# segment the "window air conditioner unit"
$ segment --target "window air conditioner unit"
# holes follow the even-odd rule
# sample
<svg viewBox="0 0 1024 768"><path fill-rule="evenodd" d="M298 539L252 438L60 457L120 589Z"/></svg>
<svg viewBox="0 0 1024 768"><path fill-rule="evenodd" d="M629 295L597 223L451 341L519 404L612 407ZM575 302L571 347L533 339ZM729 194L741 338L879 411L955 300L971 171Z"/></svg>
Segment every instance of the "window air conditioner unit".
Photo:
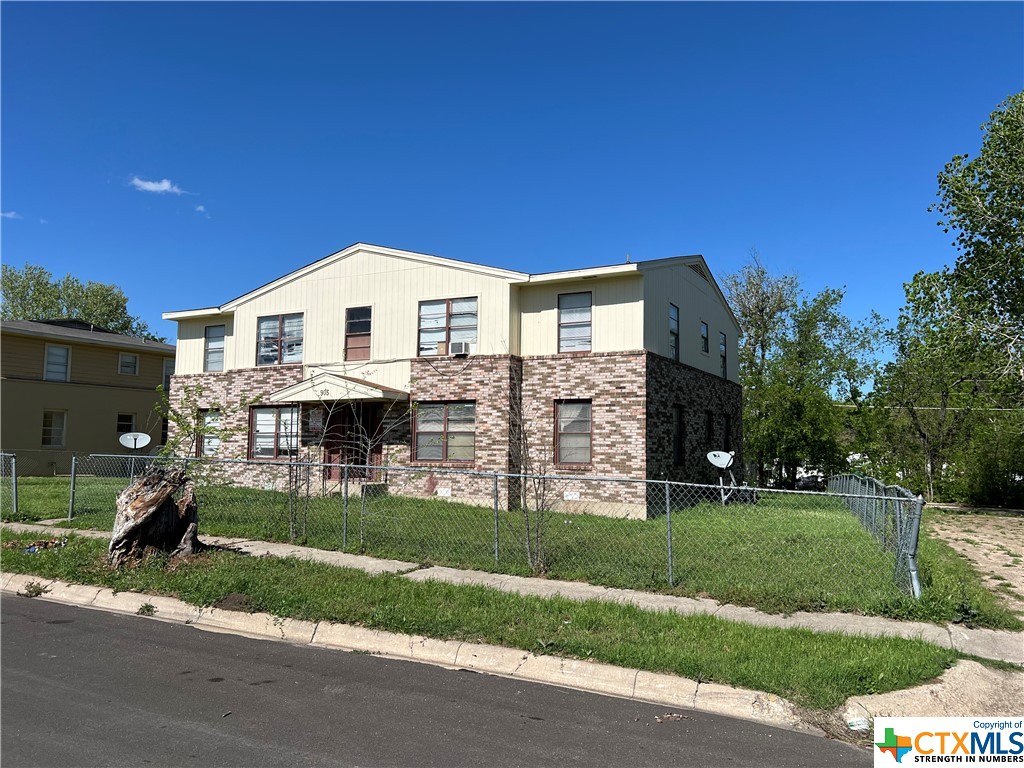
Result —
<svg viewBox="0 0 1024 768"><path fill-rule="evenodd" d="M451 355L457 357L464 357L469 355L470 351L470 346L469 342L451 342L449 346Z"/></svg>

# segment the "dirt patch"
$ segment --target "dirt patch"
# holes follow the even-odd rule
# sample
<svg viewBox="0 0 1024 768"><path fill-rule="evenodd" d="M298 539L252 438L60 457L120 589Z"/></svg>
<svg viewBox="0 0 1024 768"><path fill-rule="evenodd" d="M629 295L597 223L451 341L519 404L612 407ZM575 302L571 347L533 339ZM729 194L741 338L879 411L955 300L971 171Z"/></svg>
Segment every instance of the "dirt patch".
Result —
<svg viewBox="0 0 1024 768"><path fill-rule="evenodd" d="M226 595L214 603L214 607L218 609L236 611L248 613L253 613L255 609L249 596L241 593L233 592Z"/></svg>
<svg viewBox="0 0 1024 768"><path fill-rule="evenodd" d="M1024 616L1024 516L1004 514L967 514L938 511L931 517L928 527L929 532L944 541L969 560L982 577L987 588L999 597L1008 608L1020 616Z"/></svg>

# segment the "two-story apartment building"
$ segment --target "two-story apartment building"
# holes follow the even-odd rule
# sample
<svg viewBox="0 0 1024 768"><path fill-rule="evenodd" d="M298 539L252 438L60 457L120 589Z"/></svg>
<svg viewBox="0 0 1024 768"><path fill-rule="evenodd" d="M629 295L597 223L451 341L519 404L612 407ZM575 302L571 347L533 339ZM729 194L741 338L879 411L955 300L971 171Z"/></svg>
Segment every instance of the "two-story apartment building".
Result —
<svg viewBox="0 0 1024 768"><path fill-rule="evenodd" d="M164 313L179 329L172 402L180 406L186 390L201 391L201 418L230 432L223 440L208 439L196 449L202 454L278 461L302 454L329 462L589 476L717 481L704 455L711 449L741 449L741 389L737 381L737 323L701 255L540 274L529 274L371 245L355 244L217 307ZM260 401L238 409L243 397Z"/></svg>
<svg viewBox="0 0 1024 768"><path fill-rule="evenodd" d="M4 450L19 454L19 474L51 474L68 471L70 453L124 453L118 437L126 432L145 432L151 436L151 447L162 442L162 421L153 409L161 402L157 386L168 387L174 368L175 346L112 333L77 320L42 321L3 321L0 326L0 443Z"/></svg>

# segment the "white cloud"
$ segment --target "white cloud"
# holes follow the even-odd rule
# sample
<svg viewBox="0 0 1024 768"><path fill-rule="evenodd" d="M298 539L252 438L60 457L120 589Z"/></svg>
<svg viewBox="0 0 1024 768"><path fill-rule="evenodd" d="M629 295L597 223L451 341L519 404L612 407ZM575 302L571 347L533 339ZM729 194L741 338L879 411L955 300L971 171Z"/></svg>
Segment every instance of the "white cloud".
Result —
<svg viewBox="0 0 1024 768"><path fill-rule="evenodd" d="M134 175L130 182L134 188L140 191L162 194L169 193L179 195L187 193L168 179L164 179L159 181L149 181L141 179Z"/></svg>
<svg viewBox="0 0 1024 768"><path fill-rule="evenodd" d="M206 211L205 206L201 205L199 205L195 207L195 211L201 213L205 213Z"/></svg>
<svg viewBox="0 0 1024 768"><path fill-rule="evenodd" d="M0 217L7 219L19 219L22 217L18 213L13 211L7 212L0 212Z"/></svg>

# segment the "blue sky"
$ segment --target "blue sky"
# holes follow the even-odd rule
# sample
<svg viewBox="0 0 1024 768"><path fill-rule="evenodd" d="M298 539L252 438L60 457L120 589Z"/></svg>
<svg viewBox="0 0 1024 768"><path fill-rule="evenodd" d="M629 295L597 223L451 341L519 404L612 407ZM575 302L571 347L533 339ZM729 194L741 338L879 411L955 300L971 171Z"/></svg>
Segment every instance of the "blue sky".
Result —
<svg viewBox="0 0 1024 768"><path fill-rule="evenodd" d="M797 273L805 290L847 286L846 314L859 319L873 309L893 318L903 303L902 282L953 261L956 253L926 208L935 198L937 173L954 154L978 152L981 125L1000 101L1024 88L1024 4L1018 3L599 3L373 3L2 3L2 259L11 265L40 264L56 274L121 284L130 298L129 309L173 341L175 325L159 319L163 311L216 305L359 240L534 273L702 252L717 276L738 270L755 247L771 271Z"/></svg>

